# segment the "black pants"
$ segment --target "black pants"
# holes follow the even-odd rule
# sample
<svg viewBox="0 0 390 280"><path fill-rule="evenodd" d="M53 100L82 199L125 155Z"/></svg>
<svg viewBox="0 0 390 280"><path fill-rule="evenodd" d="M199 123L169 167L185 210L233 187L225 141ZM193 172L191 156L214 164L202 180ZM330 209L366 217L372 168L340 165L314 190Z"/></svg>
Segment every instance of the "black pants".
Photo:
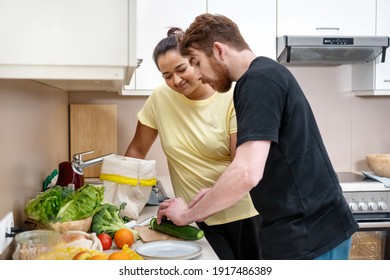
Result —
<svg viewBox="0 0 390 280"><path fill-rule="evenodd" d="M259 214L251 218L240 220L225 224L210 226L207 225L203 222L197 223L198 227L204 231L206 239L221 260L257 260L261 259L260 228L262 220Z"/></svg>

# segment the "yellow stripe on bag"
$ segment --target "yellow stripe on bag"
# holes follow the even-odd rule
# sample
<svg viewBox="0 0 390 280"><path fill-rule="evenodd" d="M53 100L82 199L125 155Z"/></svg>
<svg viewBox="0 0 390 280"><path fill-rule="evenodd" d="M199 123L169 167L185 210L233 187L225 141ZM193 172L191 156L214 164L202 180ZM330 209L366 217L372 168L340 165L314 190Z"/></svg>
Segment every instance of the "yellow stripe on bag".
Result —
<svg viewBox="0 0 390 280"><path fill-rule="evenodd" d="M111 174L100 174L100 179L104 181L109 181L121 184L125 184L135 186L137 186L139 182L139 186L146 186L144 187L154 186L158 183L156 178L149 179L145 179L131 178L119 175Z"/></svg>

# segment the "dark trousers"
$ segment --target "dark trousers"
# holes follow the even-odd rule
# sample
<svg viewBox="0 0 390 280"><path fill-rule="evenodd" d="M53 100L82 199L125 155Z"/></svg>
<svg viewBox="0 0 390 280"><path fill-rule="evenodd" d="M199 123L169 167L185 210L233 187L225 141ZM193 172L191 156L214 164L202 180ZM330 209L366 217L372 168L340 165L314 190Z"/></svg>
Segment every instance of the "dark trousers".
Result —
<svg viewBox="0 0 390 280"><path fill-rule="evenodd" d="M198 227L204 231L206 239L221 260L257 260L261 259L260 228L262 220L259 214L251 218L240 220L225 224L210 226L207 225L203 222L197 223Z"/></svg>

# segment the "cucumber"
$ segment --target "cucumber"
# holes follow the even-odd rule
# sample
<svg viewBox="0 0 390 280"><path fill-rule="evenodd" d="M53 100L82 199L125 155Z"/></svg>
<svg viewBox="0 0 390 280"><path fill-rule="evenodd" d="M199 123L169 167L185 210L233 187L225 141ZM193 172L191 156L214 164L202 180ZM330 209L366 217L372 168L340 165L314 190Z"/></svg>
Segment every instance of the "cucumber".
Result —
<svg viewBox="0 0 390 280"><path fill-rule="evenodd" d="M153 230L161 232L170 235L186 240L198 240L204 237L204 231L190 225L183 226L179 226L175 225L172 221L165 219L162 220L161 224L157 224L157 218L153 218L150 222L149 226Z"/></svg>

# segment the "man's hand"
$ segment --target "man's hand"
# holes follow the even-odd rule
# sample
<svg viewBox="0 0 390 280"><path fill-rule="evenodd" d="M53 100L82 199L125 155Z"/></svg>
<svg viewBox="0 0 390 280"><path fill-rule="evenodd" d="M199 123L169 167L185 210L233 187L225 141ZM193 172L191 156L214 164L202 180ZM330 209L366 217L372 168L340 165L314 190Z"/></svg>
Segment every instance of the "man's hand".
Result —
<svg viewBox="0 0 390 280"><path fill-rule="evenodd" d="M185 220L185 215L183 215L189 208L182 198L172 198L166 200L161 203L160 204L157 214L157 223L160 224L162 219L166 217L171 220L174 224L181 226L183 225L187 225L193 222L194 221L191 221Z"/></svg>

